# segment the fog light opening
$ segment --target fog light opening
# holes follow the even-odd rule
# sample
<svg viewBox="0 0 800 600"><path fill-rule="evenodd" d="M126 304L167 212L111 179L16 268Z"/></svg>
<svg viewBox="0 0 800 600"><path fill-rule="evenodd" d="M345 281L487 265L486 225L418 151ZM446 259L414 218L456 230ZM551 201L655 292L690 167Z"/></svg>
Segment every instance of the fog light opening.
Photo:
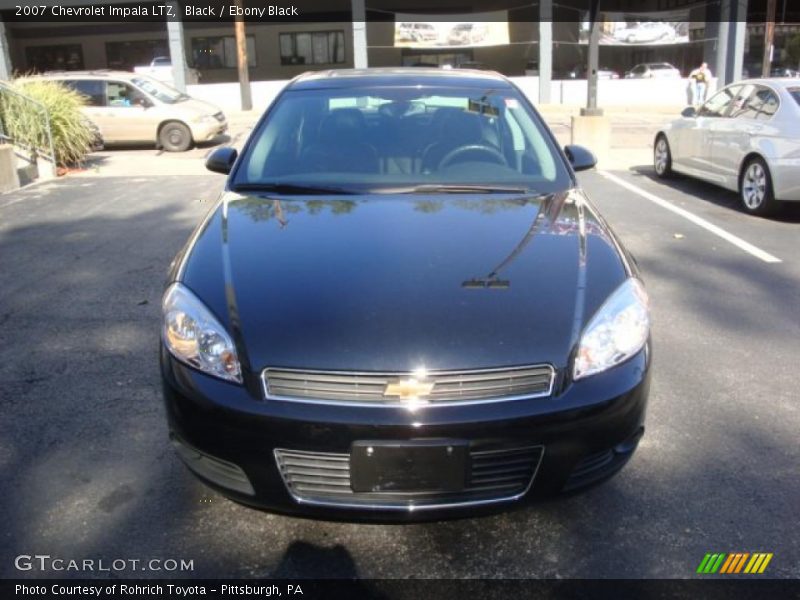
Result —
<svg viewBox="0 0 800 600"><path fill-rule="evenodd" d="M624 441L614 447L614 453L620 455L632 453L636 448L640 440L644 433L644 428L642 425L634 434Z"/></svg>
<svg viewBox="0 0 800 600"><path fill-rule="evenodd" d="M206 454L188 444L173 433L169 436L177 453L187 467L197 475L219 486L251 496L255 495L254 489L249 479L243 470L238 465Z"/></svg>

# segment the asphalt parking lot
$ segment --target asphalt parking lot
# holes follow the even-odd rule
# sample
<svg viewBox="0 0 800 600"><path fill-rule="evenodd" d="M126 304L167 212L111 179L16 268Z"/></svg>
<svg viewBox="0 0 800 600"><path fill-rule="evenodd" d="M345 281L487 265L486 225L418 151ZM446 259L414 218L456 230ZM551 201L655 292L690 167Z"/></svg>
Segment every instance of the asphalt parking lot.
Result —
<svg viewBox="0 0 800 600"><path fill-rule="evenodd" d="M169 446L160 395L157 358L160 295L167 265L221 189L222 177L196 172L194 165L152 176L142 158L133 175L122 167L37 185L0 197L0 454L2 552L0 577L42 576L14 569L14 556L44 553L65 558L193 559L194 570L173 576L392 577L691 577L706 552L774 552L767 576L800 578L800 537L798 529L800 397L797 390L800 328L800 211L795 209L772 221L749 217L736 209L736 195L690 179L658 182L647 165L584 174L580 181L638 261L653 299L655 367L645 438L630 464L617 477L586 492L495 516L411 525L374 525L321 522L268 514L237 505L208 490L187 472ZM156 573L125 572L132 576L160 576Z"/></svg>

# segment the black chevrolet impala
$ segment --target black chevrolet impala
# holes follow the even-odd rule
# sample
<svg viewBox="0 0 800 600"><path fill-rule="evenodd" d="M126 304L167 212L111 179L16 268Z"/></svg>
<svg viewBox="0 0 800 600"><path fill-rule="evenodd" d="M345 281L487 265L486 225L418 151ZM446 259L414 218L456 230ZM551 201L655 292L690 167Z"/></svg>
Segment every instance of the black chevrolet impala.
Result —
<svg viewBox="0 0 800 600"><path fill-rule="evenodd" d="M410 519L473 514L482 507L505 507L592 484L616 472L630 458L643 432L650 369L649 300L631 258L578 185L574 172L594 166L594 155L577 145L562 149L525 96L507 79L492 73L419 69L378 69L314 73L295 78L266 111L239 155L233 148L218 148L207 160L209 170L229 174L224 192L175 260L163 300L161 367L171 439L180 457L203 482L242 503L279 511L334 518Z"/></svg>

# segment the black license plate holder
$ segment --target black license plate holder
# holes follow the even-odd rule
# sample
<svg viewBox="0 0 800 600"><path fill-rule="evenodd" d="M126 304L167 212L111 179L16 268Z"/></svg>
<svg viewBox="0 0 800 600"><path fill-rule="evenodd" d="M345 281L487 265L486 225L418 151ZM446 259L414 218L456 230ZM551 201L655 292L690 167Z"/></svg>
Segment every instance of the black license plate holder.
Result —
<svg viewBox="0 0 800 600"><path fill-rule="evenodd" d="M408 440L402 441L357 441L352 443L350 457L350 477L351 487L354 492L461 492L465 487L468 462L468 442L464 440Z"/></svg>

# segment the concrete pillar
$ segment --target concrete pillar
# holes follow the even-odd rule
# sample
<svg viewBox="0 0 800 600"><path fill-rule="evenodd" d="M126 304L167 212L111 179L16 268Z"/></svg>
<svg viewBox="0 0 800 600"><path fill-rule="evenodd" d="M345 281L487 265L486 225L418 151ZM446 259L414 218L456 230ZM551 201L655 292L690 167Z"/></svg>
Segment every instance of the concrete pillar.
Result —
<svg viewBox="0 0 800 600"><path fill-rule="evenodd" d="M748 0L721 0L719 16L719 25L716 50L716 74L718 78L718 88L743 78L742 72L747 31L746 32ZM759 75L751 73L751 77Z"/></svg>
<svg viewBox="0 0 800 600"><path fill-rule="evenodd" d="M365 0L351 0L352 23L353 33L353 61L354 67L360 69L368 67L367 39L366 30L366 21Z"/></svg>
<svg viewBox="0 0 800 600"><path fill-rule="evenodd" d="M589 40L588 53L587 76L587 103L585 108L581 109L581 115L586 116L602 116L603 112L598 106L597 100L598 90L599 48L601 21L602 17L599 12L599 0L592 0L592 8L590 12L590 24L591 28Z"/></svg>
<svg viewBox="0 0 800 600"><path fill-rule="evenodd" d="M540 0L539 9L539 42L538 46L539 56L539 104L546 104L551 102L552 60L553 39L552 6L552 0Z"/></svg>
<svg viewBox="0 0 800 600"><path fill-rule="evenodd" d="M716 61L713 73L718 79L718 87L722 87L728 83L727 78L727 60L730 25L731 0L721 0L718 18L719 20L718 25L716 47Z"/></svg>
<svg viewBox="0 0 800 600"><path fill-rule="evenodd" d="M599 0L592 0L592 9L590 13L591 30L589 43L588 56L587 107L581 108L580 115L571 117L571 144L583 145L588 148L601 160L608 155L610 148L611 131L610 120L597 105L597 96L598 80L597 73L599 66L599 48L601 17L599 10Z"/></svg>
<svg viewBox="0 0 800 600"><path fill-rule="evenodd" d="M167 19L167 27L170 55L172 67L174 87L180 91L186 93L186 81L187 63L185 49L183 24L180 15L182 15L182 8L179 2L173 0L169 2L172 12L177 18Z"/></svg>
<svg viewBox="0 0 800 600"><path fill-rule="evenodd" d="M726 83L734 82L742 78L742 72L746 38L747 12L748 0L730 0L731 4L731 16L729 24L728 51L726 66ZM756 76L758 74L750 74Z"/></svg>
<svg viewBox="0 0 800 600"><path fill-rule="evenodd" d="M0 16L0 80L9 80L13 72L7 35L5 24Z"/></svg>
<svg viewBox="0 0 800 600"><path fill-rule="evenodd" d="M13 145L3 143L0 147L0 193L15 190L20 187L20 182L17 167L17 163Z"/></svg>

